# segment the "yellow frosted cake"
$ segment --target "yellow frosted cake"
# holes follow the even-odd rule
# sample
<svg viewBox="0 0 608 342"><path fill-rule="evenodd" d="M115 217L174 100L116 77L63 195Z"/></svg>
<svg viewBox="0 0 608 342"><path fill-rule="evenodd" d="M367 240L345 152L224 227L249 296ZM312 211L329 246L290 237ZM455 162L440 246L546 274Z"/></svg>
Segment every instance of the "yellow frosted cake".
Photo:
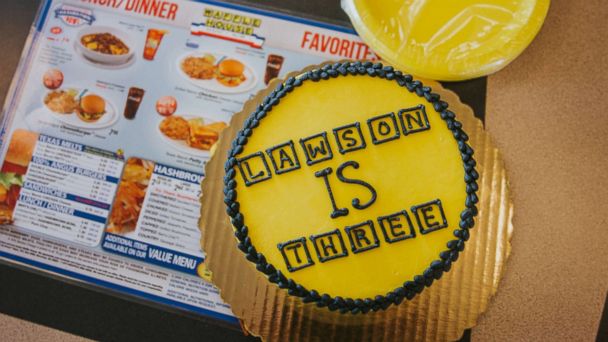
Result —
<svg viewBox="0 0 608 342"><path fill-rule="evenodd" d="M233 142L225 167L224 187L225 201L240 249L270 281L306 302L345 313L363 313L380 310L414 297L449 270L463 250L476 215L478 173L467 135L446 103L428 87L389 66L367 62L345 62L330 64L288 79L277 87L249 117Z"/></svg>

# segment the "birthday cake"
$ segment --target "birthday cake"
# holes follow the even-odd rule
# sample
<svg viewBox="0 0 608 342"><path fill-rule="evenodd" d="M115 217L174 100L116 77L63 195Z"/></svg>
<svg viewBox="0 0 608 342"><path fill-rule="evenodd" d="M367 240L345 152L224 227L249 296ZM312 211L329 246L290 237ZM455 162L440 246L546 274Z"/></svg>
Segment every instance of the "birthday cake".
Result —
<svg viewBox="0 0 608 342"><path fill-rule="evenodd" d="M232 143L225 166L224 201L241 251L269 280L305 302L345 313L363 313L380 310L414 297L450 270L464 248L477 214L478 175L472 149L467 142L469 138L455 115L432 89L389 66L368 62L343 62L326 65L285 80L250 115Z"/></svg>

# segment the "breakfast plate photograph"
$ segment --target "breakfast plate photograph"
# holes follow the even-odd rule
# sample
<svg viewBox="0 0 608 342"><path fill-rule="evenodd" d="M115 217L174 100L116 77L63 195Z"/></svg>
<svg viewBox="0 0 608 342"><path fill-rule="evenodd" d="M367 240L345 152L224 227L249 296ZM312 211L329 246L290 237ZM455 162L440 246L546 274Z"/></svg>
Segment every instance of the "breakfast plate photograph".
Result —
<svg viewBox="0 0 608 342"><path fill-rule="evenodd" d="M185 54L177 60L177 67L179 74L196 86L211 91L219 93L232 94L242 93L250 90L254 88L257 82L257 76L253 69L240 59L220 53L198 52Z"/></svg>
<svg viewBox="0 0 608 342"><path fill-rule="evenodd" d="M34 111L31 115L39 115L52 118L55 120L67 125L84 129L101 129L109 127L115 124L119 118L118 114L113 104L101 95L89 90L85 88L69 87L65 87L54 90L48 90L42 101L42 107Z"/></svg>

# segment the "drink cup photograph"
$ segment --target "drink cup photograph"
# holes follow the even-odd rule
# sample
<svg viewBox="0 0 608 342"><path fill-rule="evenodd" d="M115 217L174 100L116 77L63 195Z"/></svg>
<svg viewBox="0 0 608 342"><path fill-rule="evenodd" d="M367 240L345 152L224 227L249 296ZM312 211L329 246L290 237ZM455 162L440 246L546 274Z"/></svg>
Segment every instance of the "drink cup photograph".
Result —
<svg viewBox="0 0 608 342"><path fill-rule="evenodd" d="M284 60L284 57L277 55L272 54L268 56L266 67L266 70L264 78L264 82L266 85L273 79L278 77Z"/></svg>
<svg viewBox="0 0 608 342"><path fill-rule="evenodd" d="M149 29L147 35L144 49L143 58L150 61L154 60L155 56L165 34L167 34L167 31L155 29Z"/></svg>
<svg viewBox="0 0 608 342"><path fill-rule="evenodd" d="M127 100L124 110L124 117L130 120L134 120L145 93L145 90L135 87L129 88Z"/></svg>

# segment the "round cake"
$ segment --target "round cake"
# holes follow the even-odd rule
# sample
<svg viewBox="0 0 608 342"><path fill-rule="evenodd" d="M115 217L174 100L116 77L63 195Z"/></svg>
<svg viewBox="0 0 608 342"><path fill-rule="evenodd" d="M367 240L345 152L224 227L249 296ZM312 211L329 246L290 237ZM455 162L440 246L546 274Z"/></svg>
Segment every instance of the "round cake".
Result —
<svg viewBox="0 0 608 342"><path fill-rule="evenodd" d="M302 300L345 313L363 313L380 310L414 297L449 270L464 248L477 213L478 175L472 149L461 124L445 102L428 87L391 67L369 62L343 62L326 65L290 78L278 86L249 117L233 142L225 165L224 190L226 208L238 240L238 247L267 279Z"/></svg>

